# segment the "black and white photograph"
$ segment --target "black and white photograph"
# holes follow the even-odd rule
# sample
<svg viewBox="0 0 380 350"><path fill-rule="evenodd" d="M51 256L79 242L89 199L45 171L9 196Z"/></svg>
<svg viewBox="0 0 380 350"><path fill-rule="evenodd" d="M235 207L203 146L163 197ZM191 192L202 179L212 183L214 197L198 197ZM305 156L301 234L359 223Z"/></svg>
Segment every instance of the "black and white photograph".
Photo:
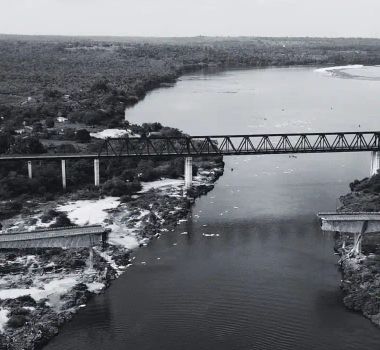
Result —
<svg viewBox="0 0 380 350"><path fill-rule="evenodd" d="M0 350L380 350L380 0L0 0Z"/></svg>

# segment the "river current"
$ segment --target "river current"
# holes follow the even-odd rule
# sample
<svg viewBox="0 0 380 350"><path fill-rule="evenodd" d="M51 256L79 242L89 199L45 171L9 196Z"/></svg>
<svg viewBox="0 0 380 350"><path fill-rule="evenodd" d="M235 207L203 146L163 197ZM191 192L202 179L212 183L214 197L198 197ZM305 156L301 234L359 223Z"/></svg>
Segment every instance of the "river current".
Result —
<svg viewBox="0 0 380 350"><path fill-rule="evenodd" d="M339 285L341 276L336 266L337 258L333 253L333 236L321 232L316 217L318 211L335 210L338 197L349 191L348 182L369 175L370 157L367 153L309 154L292 157L285 155L226 157L225 174L217 182L214 190L197 201L188 220L172 232L166 233L147 247L135 251L135 263L103 294L93 298L45 349L56 350L78 349L85 350L110 349L115 350L187 350L310 349L337 350L341 349L370 350L380 349L380 331L362 316L344 309ZM158 121L165 125L176 127L192 135L333 131L379 130L380 82L372 77L380 72L371 68L361 77L362 68L347 70L343 76L318 72L313 68L276 68L192 74L182 77L174 87L157 89L125 114L129 121L137 123Z"/></svg>

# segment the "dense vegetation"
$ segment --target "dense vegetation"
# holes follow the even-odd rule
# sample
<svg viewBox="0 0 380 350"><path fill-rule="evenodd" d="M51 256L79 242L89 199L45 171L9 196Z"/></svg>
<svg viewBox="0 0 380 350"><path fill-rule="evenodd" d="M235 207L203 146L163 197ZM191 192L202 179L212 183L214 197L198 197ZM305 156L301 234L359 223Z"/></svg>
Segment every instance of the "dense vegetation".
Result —
<svg viewBox="0 0 380 350"><path fill-rule="evenodd" d="M317 65L357 63L372 64L380 64L380 40L370 39L238 38L234 39L212 38L174 39L154 39L72 38L0 36L0 121L5 128L18 128L25 124L31 126L42 121L48 124L58 116L68 117L72 122L81 122L87 125L101 125L112 127L123 124L124 108L134 104L145 95L147 91L163 83L172 82L185 71L208 67L244 67L298 65L312 64Z"/></svg>
<svg viewBox="0 0 380 350"><path fill-rule="evenodd" d="M351 191L356 192L361 192L373 194L380 194L380 173L378 173L370 178L366 178L360 181L356 180L350 184Z"/></svg>
<svg viewBox="0 0 380 350"><path fill-rule="evenodd" d="M362 180L357 180L353 181L350 186L352 192L340 198L341 206L340 210L355 212L365 211L376 212L380 211L380 172L370 178L366 178Z"/></svg>

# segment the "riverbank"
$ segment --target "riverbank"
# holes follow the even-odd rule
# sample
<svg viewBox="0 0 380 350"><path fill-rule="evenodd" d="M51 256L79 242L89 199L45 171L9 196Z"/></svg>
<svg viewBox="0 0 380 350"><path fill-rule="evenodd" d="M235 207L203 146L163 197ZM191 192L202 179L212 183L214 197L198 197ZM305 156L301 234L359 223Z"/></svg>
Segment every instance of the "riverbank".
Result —
<svg viewBox="0 0 380 350"><path fill-rule="evenodd" d="M362 255L355 257L345 258L347 253L353 246L353 239L347 235L338 235L337 233L335 243L335 250L341 258L340 268L342 275L341 287L343 294L343 303L350 310L361 313L370 320L377 326L380 327L380 238L379 234L368 234L364 235L362 243ZM370 179L365 179L361 181L355 181L351 186L352 192L340 198L342 204L339 210L343 212L372 211L380 211L380 194L370 189L379 181L379 175L376 175Z"/></svg>
<svg viewBox="0 0 380 350"><path fill-rule="evenodd" d="M13 230L27 226L31 228L42 227L51 223L43 223L41 219L45 211L53 205L56 211L64 212L74 224L100 224L112 229L109 239L109 245L104 249L96 246L93 261L90 261L88 249L65 250L57 249L0 252L0 348L12 350L19 349L39 349L58 333L60 326L72 318L86 303L94 295L101 292L110 285L112 280L121 275L133 261L130 256L130 252L139 246L146 246L152 238L158 237L187 219L193 200L213 189L213 183L223 174L223 161L207 161L207 168L201 168L206 163L201 160L194 160L199 172L194 179L194 185L187 198L183 193L183 181L178 179L166 179L150 182L142 183L142 190L124 202L118 197L107 197L96 200L85 200L75 201L68 198L62 198L56 203L47 204L27 216L20 215L4 222L5 228Z"/></svg>

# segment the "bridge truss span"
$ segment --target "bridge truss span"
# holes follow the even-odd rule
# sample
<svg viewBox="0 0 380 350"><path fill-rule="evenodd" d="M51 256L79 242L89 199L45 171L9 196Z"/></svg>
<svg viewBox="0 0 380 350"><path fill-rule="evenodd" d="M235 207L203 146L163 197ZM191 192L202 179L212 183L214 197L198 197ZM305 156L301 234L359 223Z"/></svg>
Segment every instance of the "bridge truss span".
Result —
<svg viewBox="0 0 380 350"><path fill-rule="evenodd" d="M62 171L62 186L65 191L67 186L66 177L66 160L92 159L94 163L94 186L100 186L100 159L126 158L130 157L139 159L145 157L159 158L166 157L180 157L185 158L185 189L191 188L192 170L192 162L191 158L196 157L253 155L341 152L361 152L368 151L372 152L370 176L377 174L380 169L380 131L371 132L346 132L312 133L264 134L245 135L173 136L169 137L159 136L151 137L145 136L139 137L109 138L101 141L97 152L88 153L60 154L49 153L45 154L0 154L0 162L11 161L28 161L28 178L33 179L32 161L55 161L60 160Z"/></svg>
<svg viewBox="0 0 380 350"><path fill-rule="evenodd" d="M113 156L195 156L226 155L250 155L302 153L341 152L380 151L380 132L348 132L346 133L317 133L271 134L239 135L172 137L111 138L105 140L98 154L98 158Z"/></svg>

